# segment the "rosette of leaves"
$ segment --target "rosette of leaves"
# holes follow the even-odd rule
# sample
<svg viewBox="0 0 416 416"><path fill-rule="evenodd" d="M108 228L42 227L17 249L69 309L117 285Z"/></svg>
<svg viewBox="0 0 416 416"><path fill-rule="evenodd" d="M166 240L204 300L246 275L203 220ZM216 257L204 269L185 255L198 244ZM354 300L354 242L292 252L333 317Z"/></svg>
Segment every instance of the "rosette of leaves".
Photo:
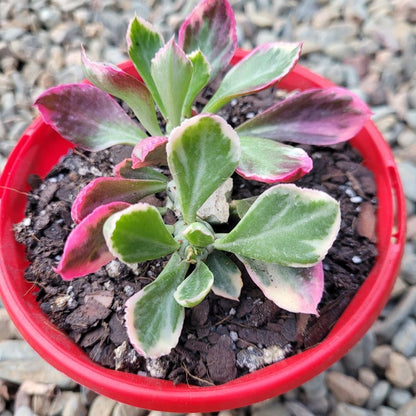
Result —
<svg viewBox="0 0 416 416"><path fill-rule="evenodd" d="M198 116L193 108L196 97L211 80L228 67L237 45L234 14L227 0L203 0L181 26L177 42L173 37L167 43L151 24L137 17L131 21L127 35L129 55L140 77L135 77L114 66L90 61L82 50L84 72L91 83L63 85L49 89L35 101L45 121L71 142L84 149L96 151L118 144L133 145L132 155L114 168L114 176L95 179L80 192L72 206L72 216L76 225L67 239L62 257L55 270L66 280L91 274L115 258L129 264L170 256L166 267L154 281L129 299L126 305L126 326L131 343L140 354L153 358L168 354L178 341L184 318L184 308L196 306L212 290L218 295L238 300L242 286L241 271L235 262L236 258L265 295L279 306L290 311L316 314L323 290L322 260L336 237L340 224L339 203L323 192L287 184L310 171L313 163L305 151L288 143L327 145L348 140L360 130L369 117L370 111L358 98L340 87L307 90L277 103L234 129L215 113L231 100L273 86L291 70L299 58L301 44L276 42L259 46L225 73L217 90ZM229 201L230 179L234 172L246 178L273 184L263 195L247 200ZM162 209L141 201L146 195L166 191L168 206ZM227 223L229 214L228 201L238 219L237 225L226 234L218 232L218 224ZM166 225L162 217L167 208L175 212L177 221L174 225ZM135 114L137 121L131 119L113 97L123 100ZM154 167L168 166L169 178ZM225 207L220 214L214 211L217 204Z"/></svg>

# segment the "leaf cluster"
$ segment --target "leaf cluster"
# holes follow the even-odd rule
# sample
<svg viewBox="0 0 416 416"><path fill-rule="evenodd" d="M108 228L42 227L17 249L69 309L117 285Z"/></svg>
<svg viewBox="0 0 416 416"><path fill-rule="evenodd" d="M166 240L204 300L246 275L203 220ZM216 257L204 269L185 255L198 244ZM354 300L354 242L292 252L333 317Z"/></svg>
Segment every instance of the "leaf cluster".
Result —
<svg viewBox="0 0 416 416"><path fill-rule="evenodd" d="M167 266L154 281L129 299L126 305L126 326L131 343L141 355L154 358L169 353L178 341L184 318L184 309L199 304L211 290L218 295L237 300L242 286L241 271L242 267L270 300L289 311L316 314L323 289L322 260L335 239L340 225L339 203L323 192L287 184L312 170L312 159L297 144L329 145L350 139L360 130L369 117L369 110L358 98L340 87L307 90L277 103L234 129L215 113L232 99L271 87L289 73L299 58L302 44L277 42L265 44L256 48L227 72L200 114L195 113L194 103L197 96L216 76L228 67L237 47L235 18L228 0L203 0L180 27L178 41L173 37L166 42L151 24L138 17L131 21L127 35L129 56L140 76L135 77L112 65L90 61L82 49L83 68L90 83L62 85L47 90L35 101L44 120L68 140L85 149L96 151L118 144L131 144L133 148L131 156L115 167L113 177L97 178L81 190L72 207L72 216L76 226L67 239L62 257L55 270L66 280L93 273L113 259L129 264L170 256ZM244 200L229 200L234 171L245 178L272 184L261 196ZM142 201L144 196L166 191L167 207L158 208ZM113 97L121 99L132 109L138 121L131 120ZM166 225L163 216L168 208L176 214L175 225ZM228 233L219 233L232 215L237 223ZM167 166L170 174L164 176L158 166Z"/></svg>

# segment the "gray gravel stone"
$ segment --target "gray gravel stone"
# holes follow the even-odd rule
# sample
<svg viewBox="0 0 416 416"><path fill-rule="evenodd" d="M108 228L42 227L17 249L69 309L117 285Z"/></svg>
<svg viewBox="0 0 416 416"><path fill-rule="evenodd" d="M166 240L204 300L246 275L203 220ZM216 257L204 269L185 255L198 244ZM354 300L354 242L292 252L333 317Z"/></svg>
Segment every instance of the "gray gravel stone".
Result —
<svg viewBox="0 0 416 416"><path fill-rule="evenodd" d="M410 393L410 391L403 389L394 388L390 391L389 396L387 402L392 408L397 409L407 404L412 398L412 393Z"/></svg>
<svg viewBox="0 0 416 416"><path fill-rule="evenodd" d="M334 416L375 416L375 415L374 411L370 410L360 407L344 403L338 403L335 409Z"/></svg>
<svg viewBox="0 0 416 416"><path fill-rule="evenodd" d="M414 398L405 405L398 409L398 416L412 416L416 415L416 398Z"/></svg>
<svg viewBox="0 0 416 416"><path fill-rule="evenodd" d="M405 321L401 326L398 331L394 336L392 340L392 345L397 351L401 353L407 357L414 355L416 351L416 320L409 317Z"/></svg>
<svg viewBox="0 0 416 416"><path fill-rule="evenodd" d="M328 387L331 391L336 397L340 401L350 403L358 406L362 406L366 403L370 396L370 390L364 385L354 378L338 372L330 371L327 374L327 379Z"/></svg>
<svg viewBox="0 0 416 416"><path fill-rule="evenodd" d="M366 405L369 409L375 409L383 403L386 399L389 393L391 388L390 383L385 380L379 380L374 386L371 390L370 396Z"/></svg>
<svg viewBox="0 0 416 416"><path fill-rule="evenodd" d="M397 412L393 409L389 407L385 406L381 406L377 408L376 412L376 416L397 416Z"/></svg>

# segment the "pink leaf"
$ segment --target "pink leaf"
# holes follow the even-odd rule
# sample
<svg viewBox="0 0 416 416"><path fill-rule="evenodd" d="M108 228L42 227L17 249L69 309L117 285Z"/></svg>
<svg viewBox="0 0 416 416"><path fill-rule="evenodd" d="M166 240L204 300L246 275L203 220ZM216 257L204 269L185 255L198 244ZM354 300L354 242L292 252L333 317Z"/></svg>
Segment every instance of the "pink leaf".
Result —
<svg viewBox="0 0 416 416"><path fill-rule="evenodd" d="M246 258L239 257L251 278L257 286L261 289L265 296L274 302L278 306L293 313L303 313L318 314L317 308L322 296L324 285L324 275L322 261L309 268L293 268Z"/></svg>
<svg viewBox="0 0 416 416"><path fill-rule="evenodd" d="M52 126L63 137L76 145L85 149L95 151L101 150L117 144L130 144L134 145L142 138L146 137L145 133L140 129L138 124L131 120L118 103L108 94L92 85L84 84L68 84L51 88L39 96L35 102L46 123Z"/></svg>
<svg viewBox="0 0 416 416"><path fill-rule="evenodd" d="M78 225L69 235L66 241L62 257L58 265L54 271L61 275L64 280L70 280L95 272L114 258L108 249L102 232L103 226L106 220L113 214L128 207L130 204L123 202L114 202L99 207L81 221Z"/></svg>
<svg viewBox="0 0 416 416"><path fill-rule="evenodd" d="M302 92L279 103L241 125L236 129L240 135L260 137L280 141L287 141L315 145L329 145L349 140L359 132L370 117L371 112L365 103L352 93L340 87L333 87L326 89L313 89Z"/></svg>
<svg viewBox="0 0 416 416"><path fill-rule="evenodd" d="M137 202L145 196L154 193L162 191L166 188L166 183L156 180L142 180L128 179L116 177L101 177L92 181L80 191L73 204L71 212L73 220L77 223L81 221L98 207L112 202L121 201L131 203Z"/></svg>
<svg viewBox="0 0 416 416"><path fill-rule="evenodd" d="M145 128L153 134L161 134L156 114L154 102L148 89L144 83L115 66L111 65L92 61L88 59L82 47L82 61L85 73L87 77L95 86L108 93L125 101Z"/></svg>
<svg viewBox="0 0 416 416"><path fill-rule="evenodd" d="M211 79L222 69L227 67L234 53L237 46L236 26L235 17L232 8L227 0L204 0L196 6L194 10L182 24L179 31L178 43L186 53L190 53L198 49L204 54L211 66Z"/></svg>
<svg viewBox="0 0 416 416"><path fill-rule="evenodd" d="M303 149L294 147L270 140L253 137L240 136L241 154L239 165L236 170L239 175L249 180L254 180L266 183L273 183L294 181L306 174L312 169L313 164L312 160Z"/></svg>
<svg viewBox="0 0 416 416"><path fill-rule="evenodd" d="M166 144L169 138L165 137L154 136L141 140L134 148L132 154L133 169L152 165L155 166L163 164L163 165L167 165Z"/></svg>

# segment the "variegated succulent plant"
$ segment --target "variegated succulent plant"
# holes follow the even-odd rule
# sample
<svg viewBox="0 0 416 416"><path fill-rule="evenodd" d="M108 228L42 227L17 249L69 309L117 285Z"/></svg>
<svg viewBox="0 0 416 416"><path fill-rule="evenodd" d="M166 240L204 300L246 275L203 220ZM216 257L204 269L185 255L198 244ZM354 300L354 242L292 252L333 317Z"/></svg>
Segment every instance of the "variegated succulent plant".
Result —
<svg viewBox="0 0 416 416"><path fill-rule="evenodd" d="M360 130L369 117L369 110L358 98L342 88L314 89L299 93L278 103L233 129L226 121L215 113L232 99L272 87L291 70L299 58L302 44L276 42L259 46L225 73L216 91L198 115L194 107L195 98L212 79L227 69L237 45L234 14L227 0L203 0L181 26L177 43L173 37L166 43L151 24L137 17L131 21L127 35L128 50L132 62L140 75L139 79L114 66L90 61L82 50L82 60L86 76L93 85L85 83L58 86L43 93L35 102L45 120L64 137L83 149L96 151L118 144L134 145L131 157L115 167L114 176L97 178L81 190L72 207L72 215L76 226L69 235L56 272L67 280L93 273L115 258L128 264L170 256L165 268L155 280L129 299L126 306L126 327L131 342L140 354L153 358L168 354L178 341L185 316L184 309L199 304L212 289L216 295L238 300L242 286L241 271L243 267L265 295L279 306L290 311L315 314L323 291L323 273L322 260L333 243L340 227L340 210L338 202L325 193L288 184L311 170L312 161L305 151L286 143L328 145L348 140ZM245 178L274 184L261 195L249 199L230 201L231 178L235 172ZM140 201L144 196L166 191L167 207L159 208ZM238 222L227 234L220 233L229 217L229 205ZM133 110L138 122L132 120L112 96L121 99ZM175 225L165 225L163 216L168 208L176 214ZM166 165L171 173L166 177L156 166Z"/></svg>

